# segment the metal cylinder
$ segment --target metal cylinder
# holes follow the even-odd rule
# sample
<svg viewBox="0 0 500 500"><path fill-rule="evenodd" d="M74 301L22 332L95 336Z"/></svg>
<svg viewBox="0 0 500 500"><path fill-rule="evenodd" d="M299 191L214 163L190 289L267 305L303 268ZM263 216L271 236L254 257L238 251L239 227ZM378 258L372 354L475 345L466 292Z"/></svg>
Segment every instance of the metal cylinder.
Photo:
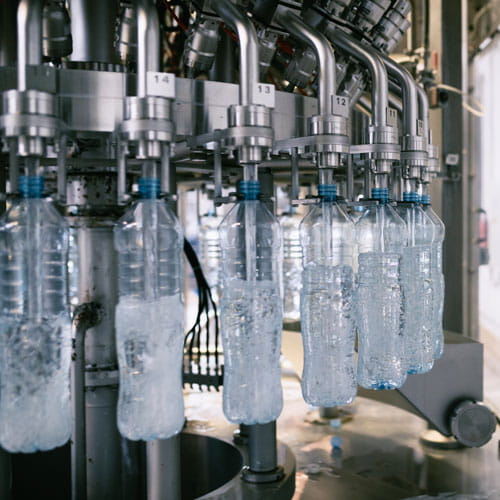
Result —
<svg viewBox="0 0 500 500"><path fill-rule="evenodd" d="M180 435L176 435L169 439L151 441L146 444L147 454L147 496L148 500L179 500L181 497L181 482Z"/></svg>
<svg viewBox="0 0 500 500"><path fill-rule="evenodd" d="M249 467L251 471L261 473L274 471L277 467L277 453L276 430L276 422L274 421L267 424L257 424L248 426L249 442Z"/></svg>
<svg viewBox="0 0 500 500"><path fill-rule="evenodd" d="M160 44L159 33L159 23L155 3L151 0L136 0L137 32L137 97L145 97L147 94L147 72L151 71L155 72L159 71Z"/></svg>
<svg viewBox="0 0 500 500"><path fill-rule="evenodd" d="M417 84L407 69L401 66L388 57L383 55L382 58L389 74L397 81L402 91L403 105L403 135L414 136L418 135L417 125L418 117L418 103Z"/></svg>
<svg viewBox="0 0 500 500"><path fill-rule="evenodd" d="M43 55L52 58L60 58L71 54L72 50L72 42L69 16L64 4L56 2L49 2L45 7L43 14Z"/></svg>
<svg viewBox="0 0 500 500"><path fill-rule="evenodd" d="M278 17L279 22L291 32L293 36L309 46L314 50L316 56L319 79L318 106L318 114L325 115L332 113L332 107L331 96L335 93L336 85L336 71L335 56L332 48L326 37L320 33L312 29L297 16L289 11L286 11Z"/></svg>
<svg viewBox="0 0 500 500"><path fill-rule="evenodd" d="M227 24L236 32L239 40L240 54L239 71L240 75L239 96L239 105L254 104L254 92L259 76L259 47L257 34L254 26L251 20L229 0L212 0L210 4L212 8L223 20Z"/></svg>
<svg viewBox="0 0 500 500"><path fill-rule="evenodd" d="M42 26L43 0L21 0L18 7L17 14L17 45L18 67L18 90L23 91L27 89L26 72L27 65L40 65L42 62Z"/></svg>
<svg viewBox="0 0 500 500"><path fill-rule="evenodd" d="M334 46L347 53L367 67L370 73L372 84L372 125L377 126L386 126L387 122L388 92L388 76L383 62L379 56L362 45L361 42L357 41L334 26L330 24L326 32L327 37L331 40Z"/></svg>
<svg viewBox="0 0 500 500"><path fill-rule="evenodd" d="M110 63L118 63L114 42L115 25L118 14L119 0L69 0L71 17L73 21L71 25L71 29L73 41L73 49L71 60L76 61Z"/></svg>

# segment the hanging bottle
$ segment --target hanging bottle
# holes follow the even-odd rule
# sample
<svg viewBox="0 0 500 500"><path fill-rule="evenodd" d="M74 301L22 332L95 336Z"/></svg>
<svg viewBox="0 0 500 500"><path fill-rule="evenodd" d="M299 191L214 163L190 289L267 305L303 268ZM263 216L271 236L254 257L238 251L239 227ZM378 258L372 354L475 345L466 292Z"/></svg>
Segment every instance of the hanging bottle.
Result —
<svg viewBox="0 0 500 500"><path fill-rule="evenodd" d="M401 279L401 253L407 242L406 225L388 202L388 191L386 187L372 189L372 198L378 200L378 204L365 207L365 212L356 224L356 237L358 245L358 282L355 297L358 337L358 384L367 389L394 389L400 387L406 379L406 366L404 362L404 346L402 333L403 319L403 293Z"/></svg>
<svg viewBox="0 0 500 500"><path fill-rule="evenodd" d="M211 291L213 299L218 302L220 294L221 278L221 252L218 228L223 218L217 215L214 210L200 218L199 234L200 250L200 258L204 274Z"/></svg>
<svg viewBox="0 0 500 500"><path fill-rule="evenodd" d="M158 198L160 185L158 178L140 178L139 183L140 197L117 223L114 231L115 245L118 252L119 280L119 299L115 315L116 339L120 376L118 411L118 428L123 436L132 440L144 440L165 439L179 432L184 425L184 410L182 390L183 337L182 266L183 233L178 219L163 200Z"/></svg>
<svg viewBox="0 0 500 500"><path fill-rule="evenodd" d="M322 201L315 205L301 223L300 230L303 253L303 264L301 302L301 326L304 350L304 366L302 378L302 391L305 401L311 405L328 407L348 404L354 399L357 389L354 358L355 328L353 314L353 289L354 285L353 258L355 239L354 224L344 211L336 202L336 186L332 184L320 184L317 189Z"/></svg>
<svg viewBox="0 0 500 500"><path fill-rule="evenodd" d="M0 222L0 407L0 445L8 451L29 453L39 450L48 450L62 445L69 439L71 431L70 380L71 334L71 323L68 299L67 262L68 250L68 227L65 220L48 200L42 197L44 187L43 176L20 176L19 186L22 197L15 200Z"/></svg>
<svg viewBox="0 0 500 500"><path fill-rule="evenodd" d="M445 227L443 222L431 207L430 195L423 194L421 197L422 208L431 221L434 227L434 231L433 240L431 248L431 268L433 289L432 326L432 333L434 349L434 359L438 359L443 355L444 344L443 325L442 327L443 315L445 286L444 275L442 269L442 248L445 236Z"/></svg>
<svg viewBox="0 0 500 500"><path fill-rule="evenodd" d="M249 425L267 423L276 419L281 413L283 402L280 374L280 357L282 322L282 303L280 293L280 261L281 239L279 223L263 202L259 201L260 183L254 179L240 182L241 201L237 202L223 220L219 229L221 242L222 256L223 283L221 303L221 321L224 356L223 408L226 418L232 422Z"/></svg>
<svg viewBox="0 0 500 500"><path fill-rule="evenodd" d="M301 218L294 207L290 207L290 210L282 215L280 219L280 223L283 237L283 319L285 323L291 323L300 321L300 300L302 264L302 249L300 241L300 234L299 227Z"/></svg>
<svg viewBox="0 0 500 500"><path fill-rule="evenodd" d="M434 360L433 309L433 283L431 269L431 252L434 228L432 222L418 203L418 193L411 191L403 192L403 203L399 202L397 208L398 213L407 225L408 237L408 244L402 251L402 280L405 293L405 303L403 335L405 347L405 362L409 374L424 373L432 368Z"/></svg>

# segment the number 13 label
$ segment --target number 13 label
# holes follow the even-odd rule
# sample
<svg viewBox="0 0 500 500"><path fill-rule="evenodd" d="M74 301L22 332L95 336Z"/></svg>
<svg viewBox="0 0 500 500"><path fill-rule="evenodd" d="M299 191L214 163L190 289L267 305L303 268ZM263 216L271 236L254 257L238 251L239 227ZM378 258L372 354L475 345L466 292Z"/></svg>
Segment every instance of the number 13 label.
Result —
<svg viewBox="0 0 500 500"><path fill-rule="evenodd" d="M261 83L256 83L254 89L254 103L257 104L264 105L270 108L275 108L275 89L274 85Z"/></svg>

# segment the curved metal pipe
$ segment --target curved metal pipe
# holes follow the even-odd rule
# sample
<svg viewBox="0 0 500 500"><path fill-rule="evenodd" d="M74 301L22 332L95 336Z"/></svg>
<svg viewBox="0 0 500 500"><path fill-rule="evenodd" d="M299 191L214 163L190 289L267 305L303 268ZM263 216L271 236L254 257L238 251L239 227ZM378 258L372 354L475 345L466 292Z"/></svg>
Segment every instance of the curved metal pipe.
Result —
<svg viewBox="0 0 500 500"><path fill-rule="evenodd" d="M147 71L159 71L160 46L159 27L158 15L153 0L136 0L137 30L137 97L145 97L147 94Z"/></svg>
<svg viewBox="0 0 500 500"><path fill-rule="evenodd" d="M373 52L361 44L361 42L354 39L340 30L329 24L326 31L326 35L333 45L338 48L347 53L367 67L370 73L372 82L372 100L373 104L372 123L373 126L387 126L388 92L388 78L386 69L384 63L379 55Z"/></svg>
<svg viewBox="0 0 500 500"><path fill-rule="evenodd" d="M429 103L427 94L424 88L417 84L416 83L416 88L418 96L419 117L422 122L423 129L423 133L425 138L430 145L431 142L430 132L429 115Z"/></svg>
<svg viewBox="0 0 500 500"><path fill-rule="evenodd" d="M335 94L336 86L336 67L334 51L326 37L309 26L298 16L289 11L286 11L278 17L278 22L284 27L289 30L291 34L305 44L309 45L314 50L317 61L317 68L319 81L318 104L318 112L320 115L331 114L332 110L331 95Z"/></svg>
<svg viewBox="0 0 500 500"><path fill-rule="evenodd" d="M27 90L27 79L26 77L27 65L40 65L42 62L42 20L44 0L21 0L18 7L17 14L17 51L18 67L17 84L19 92Z"/></svg>
<svg viewBox="0 0 500 500"><path fill-rule="evenodd" d="M239 104L242 105L254 104L254 90L259 80L259 46L257 34L254 26L250 19L243 13L229 0L212 0L210 5L215 12L221 17L224 22L236 32L239 40L239 70L240 74L239 97Z"/></svg>
<svg viewBox="0 0 500 500"><path fill-rule="evenodd" d="M403 102L403 131L402 129L403 135L417 136L418 107L417 84L408 70L395 62L387 56L382 56L382 58L389 74L396 80L401 89Z"/></svg>

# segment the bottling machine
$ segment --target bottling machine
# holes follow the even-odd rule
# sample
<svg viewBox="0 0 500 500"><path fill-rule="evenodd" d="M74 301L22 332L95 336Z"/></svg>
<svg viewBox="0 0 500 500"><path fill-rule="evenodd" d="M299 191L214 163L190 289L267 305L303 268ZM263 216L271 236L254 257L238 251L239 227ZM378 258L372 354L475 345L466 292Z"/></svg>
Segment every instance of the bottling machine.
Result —
<svg viewBox="0 0 500 500"><path fill-rule="evenodd" d="M235 180L260 180L263 200L272 210L275 186L288 184L292 205L313 205L318 199L299 195L304 184L337 184L346 211L371 203L370 187L380 193L389 188L396 199L406 190L428 195L430 185L441 173L441 155L430 130L428 93L433 75L399 64L390 57L406 35L412 6L409 0L195 0L191 1L117 0L5 0L0 3L2 30L0 42L0 131L2 142L0 181L5 209L19 195L20 175L44 172L47 193L71 227L69 269L73 321L71 374L72 430L70 444L53 452L36 454L32 459L0 450L0 499L10 499L22 471L50 476L44 467L59 471L59 495L70 494L73 499L292 498L295 482L295 460L289 448L276 440L276 422L242 426L235 436L236 446L192 433L147 442L129 441L119 435L116 418L119 378L115 339L115 308L118 298L117 255L113 240L113 227L136 194L136 184L144 164L156 166L162 199L174 210L179 186L210 186L214 204L220 206L236 202ZM481 446L489 440L497 424L491 411L482 404L482 345L460 334L447 333L444 355L428 374L412 376L396 391L359 390L357 394L396 405L427 420L432 427L468 446ZM194 271L207 325L190 330L185 342L184 383L207 388L221 388L223 371L216 308L193 248L185 242L185 254ZM202 464L207 477L198 472L187 478L180 463ZM209 336L202 340L205 326Z"/></svg>

